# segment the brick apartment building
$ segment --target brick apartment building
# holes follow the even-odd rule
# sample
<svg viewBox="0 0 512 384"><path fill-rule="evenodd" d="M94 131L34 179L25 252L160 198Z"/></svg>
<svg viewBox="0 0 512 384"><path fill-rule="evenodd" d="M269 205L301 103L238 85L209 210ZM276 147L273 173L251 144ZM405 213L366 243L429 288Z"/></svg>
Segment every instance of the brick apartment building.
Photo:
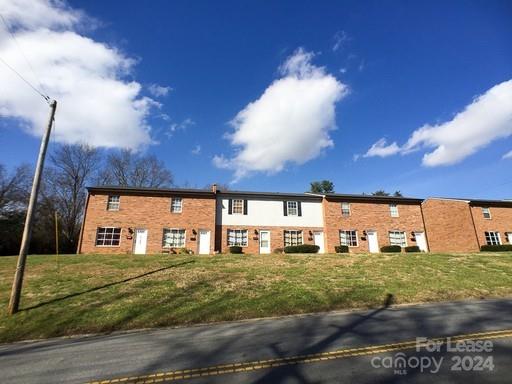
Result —
<svg viewBox="0 0 512 384"><path fill-rule="evenodd" d="M485 244L512 244L512 201L501 200L472 200L435 198L421 199L399 197L335 194L320 195L305 193L270 193L239 191L219 191L214 184L211 190L187 189L165 189L122 187L90 187L78 247L78 253L170 253L185 248L199 254L227 253L231 245L239 245L248 254L266 254L288 245L317 244L322 252L334 253L336 245L348 245L350 252L378 252L383 245L417 246L424 252L476 252Z"/></svg>

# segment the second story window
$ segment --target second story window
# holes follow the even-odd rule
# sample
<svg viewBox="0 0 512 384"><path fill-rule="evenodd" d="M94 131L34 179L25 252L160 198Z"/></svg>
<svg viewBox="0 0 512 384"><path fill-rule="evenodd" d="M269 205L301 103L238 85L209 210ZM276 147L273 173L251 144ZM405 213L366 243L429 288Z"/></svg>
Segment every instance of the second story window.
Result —
<svg viewBox="0 0 512 384"><path fill-rule="evenodd" d="M298 214L298 203L295 201L288 201L287 204L287 211L289 216L297 216Z"/></svg>
<svg viewBox="0 0 512 384"><path fill-rule="evenodd" d="M178 197L176 197L171 199L171 213L181 213L182 211L182 198Z"/></svg>
<svg viewBox="0 0 512 384"><path fill-rule="evenodd" d="M342 216L348 217L349 215L350 217L350 204L346 202L343 202L341 205Z"/></svg>
<svg viewBox="0 0 512 384"><path fill-rule="evenodd" d="M491 219L491 215L490 208L486 207L483 207L482 210L483 217L486 219Z"/></svg>
<svg viewBox="0 0 512 384"><path fill-rule="evenodd" d="M120 196L118 195L110 195L108 196L107 209L109 211L117 211L119 210L120 202Z"/></svg>
<svg viewBox="0 0 512 384"><path fill-rule="evenodd" d="M389 206L390 212L390 216L393 217L399 217L398 206L395 204L390 204Z"/></svg>
<svg viewBox="0 0 512 384"><path fill-rule="evenodd" d="M232 214L237 214L242 215L244 212L244 200L240 199L233 199L232 202Z"/></svg>

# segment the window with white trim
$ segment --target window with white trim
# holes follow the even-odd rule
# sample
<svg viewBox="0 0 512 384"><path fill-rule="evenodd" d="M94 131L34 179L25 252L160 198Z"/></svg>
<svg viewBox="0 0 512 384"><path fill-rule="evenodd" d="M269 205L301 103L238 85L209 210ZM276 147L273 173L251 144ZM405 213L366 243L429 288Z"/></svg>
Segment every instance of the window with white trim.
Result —
<svg viewBox="0 0 512 384"><path fill-rule="evenodd" d="M227 234L228 246L240 246L244 247L248 245L248 230L232 229L227 229Z"/></svg>
<svg viewBox="0 0 512 384"><path fill-rule="evenodd" d="M406 247L407 245L406 237L406 233L402 231L390 231L389 234L389 241L390 245L397 245L401 247Z"/></svg>
<svg viewBox="0 0 512 384"><path fill-rule="evenodd" d="M355 230L341 230L339 231L340 239L340 245L342 245L352 247L357 247L358 245L357 231Z"/></svg>
<svg viewBox="0 0 512 384"><path fill-rule="evenodd" d="M482 210L483 217L486 219L491 219L491 215L490 208L486 207L483 207Z"/></svg>
<svg viewBox="0 0 512 384"><path fill-rule="evenodd" d="M485 237L487 245L501 245L501 241L499 232L491 231L487 232L485 232Z"/></svg>
<svg viewBox="0 0 512 384"><path fill-rule="evenodd" d="M342 216L348 217L351 214L350 209L350 203L346 202L342 202L341 205Z"/></svg>
<svg viewBox="0 0 512 384"><path fill-rule="evenodd" d="M171 200L171 213L181 213L182 211L182 198L180 197L173 197Z"/></svg>
<svg viewBox="0 0 512 384"><path fill-rule="evenodd" d="M298 202L296 201L287 201L287 212L288 216L298 216Z"/></svg>
<svg viewBox="0 0 512 384"><path fill-rule="evenodd" d="M242 199L233 199L232 202L232 214L238 214L243 215L244 211L244 200Z"/></svg>
<svg viewBox="0 0 512 384"><path fill-rule="evenodd" d="M398 207L397 204L389 204L390 214L391 217L399 217Z"/></svg>
<svg viewBox="0 0 512 384"><path fill-rule="evenodd" d="M300 230L285 230L284 233L284 246L293 246L302 245L303 243L303 238L302 231Z"/></svg>
<svg viewBox="0 0 512 384"><path fill-rule="evenodd" d="M98 227L96 235L96 243L95 241L96 246L109 247L119 246L120 242L121 228L117 227Z"/></svg>
<svg viewBox="0 0 512 384"><path fill-rule="evenodd" d="M186 233L185 229L176 229L164 228L163 231L162 246L165 248L180 248L185 247L186 241Z"/></svg>
<svg viewBox="0 0 512 384"><path fill-rule="evenodd" d="M117 211L119 210L120 202L120 196L118 195L110 195L108 196L107 209L109 211Z"/></svg>

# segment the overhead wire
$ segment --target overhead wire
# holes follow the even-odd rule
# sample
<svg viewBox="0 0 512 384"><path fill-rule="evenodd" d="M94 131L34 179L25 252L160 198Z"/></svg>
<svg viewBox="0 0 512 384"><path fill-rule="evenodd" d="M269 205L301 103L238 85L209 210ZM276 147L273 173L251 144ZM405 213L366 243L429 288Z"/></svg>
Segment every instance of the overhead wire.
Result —
<svg viewBox="0 0 512 384"><path fill-rule="evenodd" d="M34 85L29 81L19 72L12 66L8 63L0 56L0 61L8 68L12 71L23 81L43 98L46 102L50 103L50 98L45 92L44 88L37 75L33 67L27 57L24 53L16 38L10 29L8 24L6 20L2 14L0 14L0 17L11 38L23 57L33 74L35 79L39 86L39 88Z"/></svg>

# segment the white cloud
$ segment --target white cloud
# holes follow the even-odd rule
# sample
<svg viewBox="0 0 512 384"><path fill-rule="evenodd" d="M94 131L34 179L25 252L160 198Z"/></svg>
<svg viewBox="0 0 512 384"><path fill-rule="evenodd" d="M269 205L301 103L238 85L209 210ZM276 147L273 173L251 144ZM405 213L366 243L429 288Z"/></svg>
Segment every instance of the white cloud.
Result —
<svg viewBox="0 0 512 384"><path fill-rule="evenodd" d="M332 49L333 53L341 49L347 42L351 40L347 33L344 30L336 32L336 33L333 38L334 39L334 43Z"/></svg>
<svg viewBox="0 0 512 384"><path fill-rule="evenodd" d="M171 87L158 85L159 84L151 84L147 87L150 94L155 97L162 97L167 95L172 89Z"/></svg>
<svg viewBox="0 0 512 384"><path fill-rule="evenodd" d="M323 150L334 145L328 133L336 128L335 117L335 105L347 92L347 87L330 74L326 73L325 69L311 64L314 54L300 48L281 65L279 69L282 76L271 84L258 99L248 104L231 122L235 132L226 135L235 149L234 157L227 158L223 155L213 157L213 162L217 167L235 170L235 181L251 172L260 171L272 173L281 171L287 163L302 164L320 155Z"/></svg>
<svg viewBox="0 0 512 384"><path fill-rule="evenodd" d="M503 159L512 159L512 150L508 152L504 155L503 154Z"/></svg>
<svg viewBox="0 0 512 384"><path fill-rule="evenodd" d="M373 144L370 148L362 157L374 157L372 156L385 157L390 156L400 152L400 148L395 141L387 146L387 142L385 138L382 138Z"/></svg>
<svg viewBox="0 0 512 384"><path fill-rule="evenodd" d="M195 125L195 121L194 121L190 118L186 118L186 119L179 123L172 123L167 133L165 134L169 137L172 137L173 134L178 131L184 131L188 129L190 127Z"/></svg>
<svg viewBox="0 0 512 384"><path fill-rule="evenodd" d="M38 86L38 77L44 91L58 102L54 135L57 141L67 143L86 142L93 146L138 148L152 143L149 126L146 121L153 108L162 106L151 98L141 96L141 84L128 79L136 62L113 47L79 34L78 30L84 28L90 20L83 12L74 10L61 1L41 0L0 0L0 8L4 17L11 26L17 42L30 62L36 75L31 70L20 51L5 29L0 28L0 57L24 75L29 81ZM41 135L48 112L48 107L39 96L6 67L0 73L0 83L2 87L0 94L0 117L20 118L20 126L33 135Z"/></svg>
<svg viewBox="0 0 512 384"><path fill-rule="evenodd" d="M505 138L512 135L512 80L508 80L493 87L481 95L477 97L451 120L437 125L425 125L414 131L406 143L400 147L394 143L387 147L382 139L373 145L367 153L367 156L380 156L379 151L388 151L392 154L400 153L405 154L425 148L435 148L430 152L425 154L422 161L423 165L430 166L451 165L459 162L483 148L495 140ZM376 148L377 152L371 150Z"/></svg>
<svg viewBox="0 0 512 384"><path fill-rule="evenodd" d="M201 152L201 147L200 145L196 145L191 151L191 154L195 155L199 155Z"/></svg>

